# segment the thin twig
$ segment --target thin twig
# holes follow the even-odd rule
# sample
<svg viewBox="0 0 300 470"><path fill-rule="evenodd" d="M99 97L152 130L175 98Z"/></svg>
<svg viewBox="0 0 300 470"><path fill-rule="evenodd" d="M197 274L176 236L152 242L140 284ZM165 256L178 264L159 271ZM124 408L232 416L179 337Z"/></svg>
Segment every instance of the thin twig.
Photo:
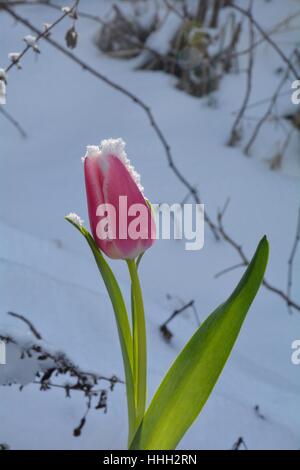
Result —
<svg viewBox="0 0 300 470"><path fill-rule="evenodd" d="M279 29L284 25L290 21L295 19L296 18L300 15L300 11L296 11L296 12L290 15L278 23L270 30L266 32L266 36L270 37L272 35L277 34ZM250 48L248 47L244 49L239 51L233 52L230 56L230 58L235 58L249 53L250 52ZM266 41L266 37L262 37L253 44L252 48L254 49ZM291 31L291 29L288 30Z"/></svg>
<svg viewBox="0 0 300 470"><path fill-rule="evenodd" d="M0 111L5 118L17 129L20 134L24 139L27 138L27 134L26 132L18 121L9 113L1 106L0 107Z"/></svg>
<svg viewBox="0 0 300 470"><path fill-rule="evenodd" d="M266 420L266 419L265 415L261 413L260 407L259 405L255 405L254 408L255 415L260 419L264 421Z"/></svg>
<svg viewBox="0 0 300 470"><path fill-rule="evenodd" d="M44 32L37 29L33 30L37 35L36 40L36 44L41 38L46 39L49 35L50 31L58 25L62 21L76 10L79 0L76 0L74 4L69 11L63 13L57 20L47 27L46 26ZM11 61L9 65L6 67L5 71L6 75L13 67L18 65L21 59L28 51L32 49L31 45L27 44L19 55L17 61ZM0 9L1 7L5 10L12 13L12 16L14 16L13 10L5 2L4 4L0 2Z"/></svg>
<svg viewBox="0 0 300 470"><path fill-rule="evenodd" d="M162 324L166 326L169 323L178 315L182 313L188 309L189 308L193 306L195 302L194 300L191 300L183 306L173 311L173 312L170 316L170 317Z"/></svg>
<svg viewBox="0 0 300 470"><path fill-rule="evenodd" d="M238 451L236 450L240 450L241 446L243 446L245 450L248 450L248 448L243 437L239 437L237 441L233 445L231 450Z"/></svg>
<svg viewBox="0 0 300 470"><path fill-rule="evenodd" d="M246 91L242 105L240 110L235 119L231 132L230 138L228 144L230 146L234 146L237 141L239 140L240 136L240 132L239 128L245 112L251 95L252 87L253 72L254 56L254 51L253 46L255 37L254 32L253 23L249 20L249 41L250 47L247 71ZM250 1L248 12L251 14L252 7L253 3L253 0Z"/></svg>
<svg viewBox="0 0 300 470"><path fill-rule="evenodd" d="M200 322L194 305L195 301L191 299L191 301L187 303L181 307L173 311L173 312L169 317L159 328L165 340L169 343L173 336L173 333L169 330L168 325L174 318L185 311L190 308L192 308L195 315L198 326L199 326Z"/></svg>
<svg viewBox="0 0 300 470"><path fill-rule="evenodd" d="M216 279L227 273L239 268L244 267L247 265L243 262L241 263L239 263L232 266L224 269L215 274L214 277Z"/></svg>
<svg viewBox="0 0 300 470"><path fill-rule="evenodd" d="M38 5L43 6L50 8L54 10L61 11L61 6L54 3L48 0L16 0L11 2L10 1L10 6L16 6L20 5L29 6L34 6ZM78 9L77 12L78 16L84 18L89 19L100 24L105 24L105 22L100 16L94 15Z"/></svg>
<svg viewBox="0 0 300 470"><path fill-rule="evenodd" d="M45 383L45 388L55 388L66 390L66 388L69 392L72 391L82 391L82 390L78 385L77 383L73 384L65 383L67 384L58 384L47 381L46 385ZM92 392L95 395L100 393L105 389L93 389ZM33 384L41 386L41 382L37 380L35 380L31 383Z"/></svg>
<svg viewBox="0 0 300 470"><path fill-rule="evenodd" d="M287 292L287 296L290 300L292 287L293 279L293 265L298 246L300 238L300 207L298 211L298 216L297 223L295 239L292 248L290 256L288 262L288 273ZM288 303L288 308L290 313L292 313L291 306L289 302Z"/></svg>
<svg viewBox="0 0 300 470"><path fill-rule="evenodd" d="M261 128L271 113L275 105L280 92L288 77L289 73L289 69L287 69L287 70L284 74L282 79L279 83L271 99L266 111L265 112L258 122L254 129L253 133L245 147L244 152L248 157L250 154L250 150L256 139L259 133Z"/></svg>
<svg viewBox="0 0 300 470"><path fill-rule="evenodd" d="M172 2L173 1L167 0L163 0L164 3L167 9L174 12L180 19L185 20L186 18L185 14L184 12L180 12Z"/></svg>
<svg viewBox="0 0 300 470"><path fill-rule="evenodd" d="M29 328L32 333L38 340L42 340L42 336L37 330L32 323L32 322L22 315L20 314L9 311L7 314L20 320L24 322Z"/></svg>
<svg viewBox="0 0 300 470"><path fill-rule="evenodd" d="M249 18L249 19L267 42L269 43L278 54L281 58L286 64L289 70L291 70L297 80L299 78L299 74L298 72L291 61L283 52L270 36L261 26L254 17L250 11L243 8L233 2L230 5L232 8L238 11L245 16Z"/></svg>

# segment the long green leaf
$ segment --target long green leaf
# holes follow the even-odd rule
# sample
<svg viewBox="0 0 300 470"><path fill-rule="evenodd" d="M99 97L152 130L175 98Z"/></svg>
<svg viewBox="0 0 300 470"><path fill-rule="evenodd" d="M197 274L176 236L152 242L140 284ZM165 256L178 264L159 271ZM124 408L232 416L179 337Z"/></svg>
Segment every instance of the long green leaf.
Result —
<svg viewBox="0 0 300 470"><path fill-rule="evenodd" d="M228 300L216 309L199 328L179 355L169 370L158 389L133 440L131 449L160 449L164 450L175 449L180 440L196 418L206 402L230 354L248 310L258 290L263 278L268 258L268 242L265 236L259 244L256 252L242 279Z"/></svg>
<svg viewBox="0 0 300 470"><path fill-rule="evenodd" d="M66 220L79 230L82 235L84 236L90 247L94 256L97 265L106 287L112 303L115 315L122 352L126 381L126 387L128 408L129 430L129 441L130 443L137 426L135 406L135 402L133 376L133 356L132 337L126 307L121 291L114 275L110 267L103 256L90 233L82 226L76 224L67 215Z"/></svg>

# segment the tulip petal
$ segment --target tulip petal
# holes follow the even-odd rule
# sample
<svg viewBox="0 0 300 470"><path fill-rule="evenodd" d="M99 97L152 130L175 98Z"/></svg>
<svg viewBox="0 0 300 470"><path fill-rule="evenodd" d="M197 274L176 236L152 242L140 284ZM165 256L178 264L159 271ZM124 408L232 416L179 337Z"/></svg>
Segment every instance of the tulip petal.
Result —
<svg viewBox="0 0 300 470"><path fill-rule="evenodd" d="M150 236L153 232L153 222L151 210L148 206L143 195L124 164L115 156L111 155L107 157L108 161L107 173L104 177L104 182L103 191L105 202L111 204L116 208L117 222L117 236L115 242L116 251L121 254L121 257L125 259L133 259L142 253L153 244L154 238ZM142 225L139 229L139 232L143 233L146 238L140 237L136 239L132 239L128 231L129 226L136 216L130 215L119 207L119 196L127 196L127 209L136 204L140 205L147 217L142 221ZM127 239L121 239L119 227L125 227L127 234ZM152 231L151 230L152 223Z"/></svg>

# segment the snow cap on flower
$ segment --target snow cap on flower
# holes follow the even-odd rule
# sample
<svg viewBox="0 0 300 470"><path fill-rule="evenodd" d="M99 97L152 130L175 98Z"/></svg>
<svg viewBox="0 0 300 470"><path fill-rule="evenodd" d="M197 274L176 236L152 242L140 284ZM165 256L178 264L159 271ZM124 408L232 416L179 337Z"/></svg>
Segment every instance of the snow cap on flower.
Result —
<svg viewBox="0 0 300 470"><path fill-rule="evenodd" d="M92 145L87 146L86 156L81 160L83 160L87 157L100 156L103 163L103 169L105 172L105 161L108 156L112 155L120 159L126 167L142 194L144 194L144 189L141 183L141 178L139 174L131 163L129 159L125 150L126 144L124 140L120 138L116 139L110 139L102 140L99 147Z"/></svg>
<svg viewBox="0 0 300 470"><path fill-rule="evenodd" d="M80 216L75 213L70 213L65 217L70 220L76 225L80 227L82 227L84 223Z"/></svg>

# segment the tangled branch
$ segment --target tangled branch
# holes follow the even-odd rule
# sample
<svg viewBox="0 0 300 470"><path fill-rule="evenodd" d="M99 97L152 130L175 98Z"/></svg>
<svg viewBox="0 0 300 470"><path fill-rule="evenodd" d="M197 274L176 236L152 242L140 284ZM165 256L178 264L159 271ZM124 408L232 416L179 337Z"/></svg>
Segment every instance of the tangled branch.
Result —
<svg viewBox="0 0 300 470"><path fill-rule="evenodd" d="M291 305L290 301L293 279L293 265L298 246L300 239L300 209L299 207L298 214L298 218L297 222L295 239L292 248L290 256L288 262L288 276L287 289L288 307L291 314L291 307L294 305Z"/></svg>
<svg viewBox="0 0 300 470"><path fill-rule="evenodd" d="M298 79L299 75L291 60L287 57L278 45L262 27L259 23L254 17L251 11L243 8L238 5L232 1L230 4L231 7L249 19L253 25L262 36L266 42L268 42L271 46L277 53L285 63L290 71L292 72L296 79Z"/></svg>
<svg viewBox="0 0 300 470"><path fill-rule="evenodd" d="M287 67L287 71L284 74L277 87L272 97L271 97L269 105L266 110L262 117L260 118L255 127L251 137L245 147L244 152L245 154L249 156L250 152L250 150L256 139L263 125L267 120L272 112L282 88L284 85L289 75L289 70Z"/></svg>
<svg viewBox="0 0 300 470"><path fill-rule="evenodd" d="M96 69L82 60L72 52L47 35L42 32L30 22L17 13L8 5L0 3L0 6L16 20L38 35L40 39L42 38L78 65L84 70L105 83L117 91L128 97L144 111L147 116L149 121L164 149L169 166L172 171L179 180L187 189L197 204L201 204L201 200L198 192L196 189L181 172L175 163L171 152L171 148L164 134L158 124L150 107L142 100L133 93L104 75ZM210 228L216 239L220 239L213 222L205 212L205 220ZM67 15L65 15L56 21L60 21ZM25 53L23 50L23 56Z"/></svg>
<svg viewBox="0 0 300 470"><path fill-rule="evenodd" d="M107 411L107 402L108 390L112 391L117 383L125 383L114 375L112 377L108 377L95 373L84 371L76 365L63 352L53 352L48 349L42 341L42 336L31 322L23 315L11 312L8 312L8 314L24 322L29 328L33 335L38 341L22 344L12 336L0 333L0 339L8 344L12 344L20 350L20 359L30 358L37 361L40 367L36 370L36 378L32 383L39 386L41 391L47 391L55 388L64 390L66 398L70 398L72 392L82 392L86 400L86 410L79 424L73 431L74 436L79 436L84 425L88 414L92 408ZM62 384L56 380L62 376L68 376L68 381ZM100 381L108 383L108 387L104 388L99 386ZM23 390L21 385L20 390Z"/></svg>

